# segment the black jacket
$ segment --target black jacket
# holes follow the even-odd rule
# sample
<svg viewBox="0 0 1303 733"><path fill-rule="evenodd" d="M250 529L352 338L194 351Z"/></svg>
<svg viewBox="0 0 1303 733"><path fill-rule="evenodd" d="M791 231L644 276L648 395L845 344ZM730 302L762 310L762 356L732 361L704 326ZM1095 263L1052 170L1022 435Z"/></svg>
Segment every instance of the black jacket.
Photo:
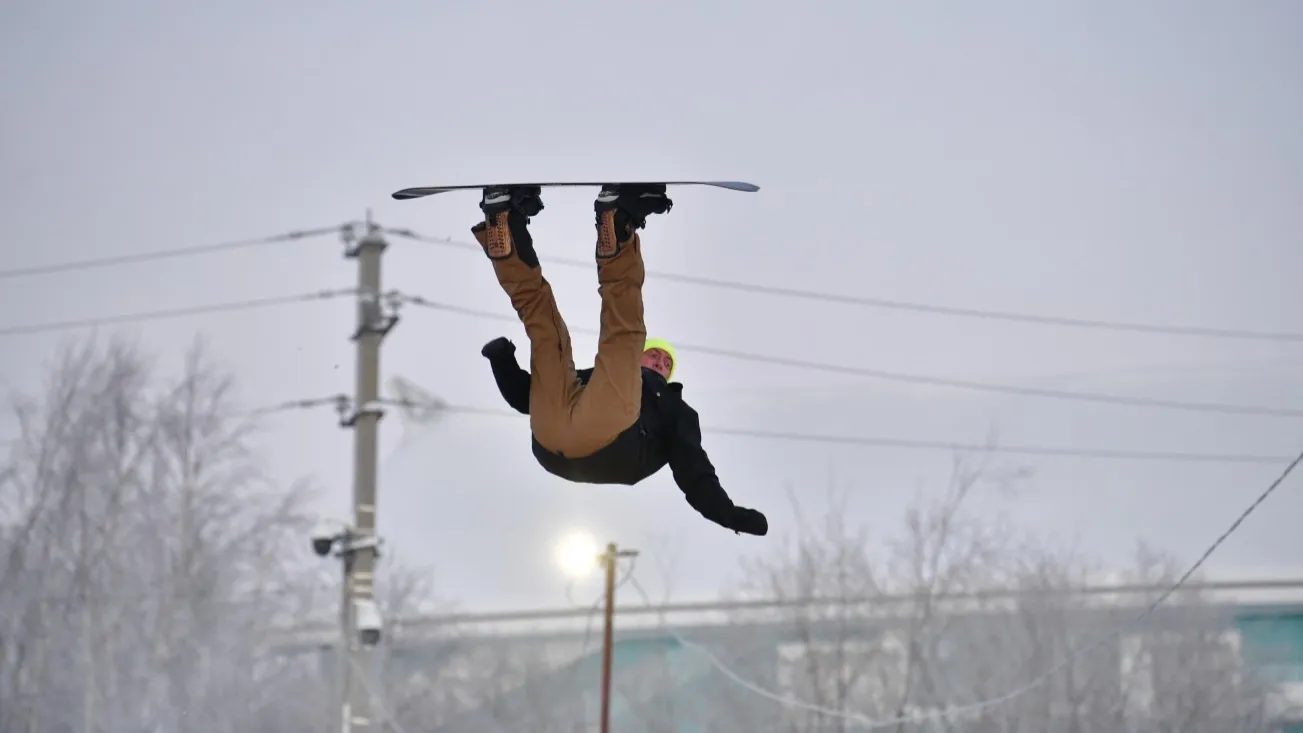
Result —
<svg viewBox="0 0 1303 733"><path fill-rule="evenodd" d="M633 485L654 474L668 463L674 479L690 505L707 519L740 532L739 523L746 523L751 510L736 507L720 484L716 472L703 447L698 413L681 398L682 384L667 382L659 373L643 368L642 401L639 418L610 444L586 458L569 458L549 451L532 438L533 454L546 471L565 479L579 483ZM489 357L495 380L505 401L519 413L529 414L530 373L519 366L513 353ZM576 370L581 383L587 384L593 369Z"/></svg>

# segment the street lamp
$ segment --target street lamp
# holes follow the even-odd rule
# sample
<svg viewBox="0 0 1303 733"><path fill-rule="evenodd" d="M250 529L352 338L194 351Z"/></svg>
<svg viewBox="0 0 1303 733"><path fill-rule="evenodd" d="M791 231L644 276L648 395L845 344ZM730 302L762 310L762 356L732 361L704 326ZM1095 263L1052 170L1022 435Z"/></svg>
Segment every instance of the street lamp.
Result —
<svg viewBox="0 0 1303 733"><path fill-rule="evenodd" d="M581 577L588 574L600 562L605 572L605 601L603 651L601 678L601 696L600 733L609 733L611 674L612 670L616 564L620 558L633 558L639 553L635 550L619 550L615 543L609 543L600 555L592 538L584 533L576 532L563 539L556 547L556 560L564 572L572 577Z"/></svg>
<svg viewBox="0 0 1303 733"><path fill-rule="evenodd" d="M601 559L597 544L589 534L581 531L576 531L565 536L556 544L554 557L557 564L566 575L576 579L581 579L589 575L597 566Z"/></svg>

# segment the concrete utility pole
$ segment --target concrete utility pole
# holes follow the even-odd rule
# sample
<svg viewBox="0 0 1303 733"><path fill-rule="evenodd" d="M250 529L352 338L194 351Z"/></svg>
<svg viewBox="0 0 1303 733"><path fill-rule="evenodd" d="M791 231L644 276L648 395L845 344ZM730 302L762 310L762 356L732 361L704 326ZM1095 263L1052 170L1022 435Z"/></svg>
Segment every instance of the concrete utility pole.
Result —
<svg viewBox="0 0 1303 733"><path fill-rule="evenodd" d="M397 324L398 316L386 314L381 279L381 261L388 244L368 213L365 234L354 244L352 231L344 232L345 256L358 261L358 321L352 338L357 345L356 385L352 412L341 423L354 430L353 520L340 544L344 570L341 610L342 647L338 659L341 670L341 721L343 733L372 731L375 720L371 695L379 693L374 651L380 639L382 623L374 599L374 576L380 541L377 535L378 425L384 413L380 403L380 349L385 336Z"/></svg>

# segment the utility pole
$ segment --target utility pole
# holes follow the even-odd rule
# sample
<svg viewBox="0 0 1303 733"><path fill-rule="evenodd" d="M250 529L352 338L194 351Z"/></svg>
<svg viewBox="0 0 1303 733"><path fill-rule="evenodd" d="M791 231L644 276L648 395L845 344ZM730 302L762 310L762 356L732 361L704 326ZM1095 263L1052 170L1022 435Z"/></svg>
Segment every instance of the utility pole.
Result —
<svg viewBox="0 0 1303 733"><path fill-rule="evenodd" d="M375 647L379 642L382 622L375 603L374 576L380 545L377 533L378 425L384 413L380 403L380 352L383 339L398 322L397 316L387 314L382 289L381 260L388 245L368 211L364 235L355 242L351 226L344 231L345 257L358 260L358 318L352 338L356 345L356 383L352 411L340 423L354 431L353 519L341 540L341 556L344 567L341 610L341 653L338 659L341 670L341 724L343 733L369 733L375 722L371 694L378 694L378 677L375 673Z"/></svg>
<svg viewBox="0 0 1303 733"><path fill-rule="evenodd" d="M600 733L609 733L610 701L610 692L612 672L614 617L616 579L616 569L619 557L633 558L638 554L636 550L618 550L616 543L608 543L605 553L598 557L605 569L605 597L604 632L601 685Z"/></svg>

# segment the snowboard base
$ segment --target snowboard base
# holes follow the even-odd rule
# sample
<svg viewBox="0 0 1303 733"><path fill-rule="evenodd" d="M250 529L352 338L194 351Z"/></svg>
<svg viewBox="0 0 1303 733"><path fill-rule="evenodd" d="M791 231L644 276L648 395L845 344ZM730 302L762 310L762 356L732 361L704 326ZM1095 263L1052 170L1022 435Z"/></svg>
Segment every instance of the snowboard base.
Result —
<svg viewBox="0 0 1303 733"><path fill-rule="evenodd" d="M534 186L543 188L560 187L600 187L613 182L550 182L516 183L466 184L457 185L405 188L393 193L392 198L398 200L410 200L447 192L463 190L481 190L490 186ZM707 186L743 192L756 192L760 187L751 183L738 181L645 181L643 182L615 182L619 184L640 185L691 186Z"/></svg>

